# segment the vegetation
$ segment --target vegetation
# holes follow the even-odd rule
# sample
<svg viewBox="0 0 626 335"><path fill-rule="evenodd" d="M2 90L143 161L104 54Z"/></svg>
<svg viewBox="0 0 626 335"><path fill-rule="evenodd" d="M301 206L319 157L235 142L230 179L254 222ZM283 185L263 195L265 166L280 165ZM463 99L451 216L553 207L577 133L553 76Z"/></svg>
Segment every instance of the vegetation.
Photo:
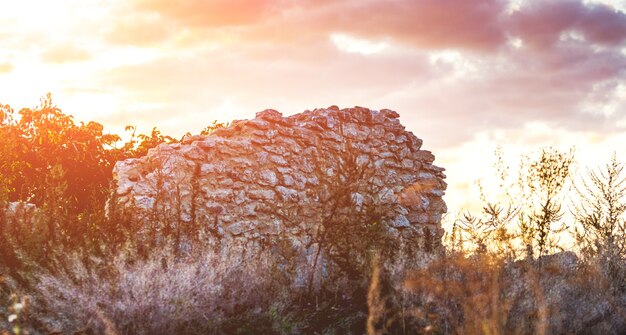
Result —
<svg viewBox="0 0 626 335"><path fill-rule="evenodd" d="M149 135L137 134L134 126L129 140L123 144L119 135L105 133L100 123L76 124L71 116L64 115L47 96L38 108L15 111L9 106L0 105L0 334L255 334L491 334L622 333L626 326L626 171L615 155L604 167L588 170L584 177L573 174L574 154L547 147L534 156L524 158L518 175L511 175L499 150L496 166L498 193L490 194L481 182L482 211L467 212L450 222L443 247L428 252L399 247L386 236L383 224L385 209L364 205L357 213L337 210L354 201L353 194L371 192L358 182L372 173L351 159L332 167L334 174L316 170L325 195L319 199L327 210L309 238L316 251L340 266L315 288L315 278L305 278L305 287L294 284L298 274L295 258L277 237L271 247L230 248L191 239L192 246L181 252L181 237L177 229L164 229L160 235L137 240L139 226L124 210L103 214L114 162L121 159L140 156L156 145L179 141L154 129ZM202 131L205 135L225 125L214 123ZM170 227L155 214L154 227ZM316 260L312 275L323 269ZM345 154L350 158L350 143L346 143Z"/></svg>

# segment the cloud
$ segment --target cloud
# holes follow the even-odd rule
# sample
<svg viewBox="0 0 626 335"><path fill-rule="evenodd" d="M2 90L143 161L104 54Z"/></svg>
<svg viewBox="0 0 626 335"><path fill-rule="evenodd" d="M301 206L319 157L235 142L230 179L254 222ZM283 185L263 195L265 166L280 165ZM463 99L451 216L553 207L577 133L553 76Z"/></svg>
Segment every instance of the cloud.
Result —
<svg viewBox="0 0 626 335"><path fill-rule="evenodd" d="M385 40L424 50L441 50L452 49L488 53L498 52L506 48L512 38L520 38L524 45L544 49L555 44L566 34L578 34L592 43L615 46L624 42L626 35L626 14L604 4L596 3L584 3L580 0L558 0L530 1L511 12L510 3L504 0L457 1L453 0L342 0L336 1L284 0L280 1L260 0L249 1L237 0L191 0L177 1L155 0L136 0L135 5L137 20L120 24L115 35L124 37L132 43L132 38L139 42L167 38L166 29L190 30L192 34L212 36L217 31L243 43L247 41L258 42L307 44L312 40L325 39L332 35L347 36L358 39L379 41ZM130 31L126 36L122 31Z"/></svg>
<svg viewBox="0 0 626 335"><path fill-rule="evenodd" d="M585 4L578 0L548 0L544 1L531 1L512 14L510 21L511 32L521 37L527 44L539 47L547 47L553 45L559 41L565 33L572 32L578 33L589 42L606 45L620 45L626 41L626 14L603 4Z"/></svg>
<svg viewBox="0 0 626 335"><path fill-rule="evenodd" d="M398 110L408 125L438 145L455 145L471 138L477 132L499 129L518 129L524 122L535 121L572 130L590 128L600 132L618 131L615 125L626 117L616 101L624 95L615 93L626 78L626 56L623 52L626 20L625 14L606 5L575 0L524 1L519 8L504 0L455 1L451 0L348 0L326 1L300 0L216 0L135 0L130 4L119 2L117 7L109 9L108 24L97 29L100 44L89 44L91 53L70 42L44 50L41 58L50 63L77 62L93 57L93 71L84 86L100 88L117 98L129 117L141 117L154 113L150 121L169 122L209 106L217 106L227 98L241 110L253 112L272 106L288 114L311 108L335 104L345 107L357 105ZM142 55L130 62L126 55L135 53ZM71 82L68 78L67 87L79 87ZM193 119L183 125L193 127Z"/></svg>
<svg viewBox="0 0 626 335"><path fill-rule="evenodd" d="M182 59L176 56L165 56L150 62L120 67L102 73L97 76L102 82L97 87L105 87L118 92L126 92L128 108L139 101L162 102L167 107L156 110L151 122L162 122L202 110L207 106L212 106L228 97L241 109L251 113L245 117L253 116L254 112L269 108L275 108L286 114L300 112L306 109L336 104L346 107L368 104L372 97L386 95L392 90L416 79L426 82L435 75L430 71L427 55L413 52L391 52L382 54L366 55L343 53L336 49L331 41L325 40L307 49L293 48L288 45L271 47L266 55L262 46L248 44L226 50L206 50ZM193 128L193 119L187 123ZM315 54L310 54L310 50L315 50ZM212 120L207 116L207 122Z"/></svg>
<svg viewBox="0 0 626 335"><path fill-rule="evenodd" d="M263 17L273 8L275 8L276 2L269 0L183 0L179 1L159 0L140 0L136 2L139 9L145 10L158 13L164 17L186 24L193 26L212 26L210 27L245 25L255 23Z"/></svg>
<svg viewBox="0 0 626 335"><path fill-rule="evenodd" d="M104 37L107 42L114 44L142 46L150 46L168 40L174 32L174 27L161 19L157 17L143 13L138 13L133 15L127 15L117 19L104 31Z"/></svg>
<svg viewBox="0 0 626 335"><path fill-rule="evenodd" d="M350 1L344 3L344 8L326 14L318 22L320 26L329 26L339 30L358 34L364 37L373 38L388 37L421 48L432 48L436 49L457 48L475 50L490 50L504 43L505 37L502 27L501 17L506 5L505 1L495 0L465 1L441 0L419 0L415 1Z"/></svg>
<svg viewBox="0 0 626 335"><path fill-rule="evenodd" d="M400 0L382 1L360 0L323 1L303 0L281 1L259 0L248 1L240 0L191 0L177 1L155 0L139 0L135 2L137 10L157 15L182 27L194 29L230 29L235 33L250 37L281 41L300 39L304 36L314 35L318 38L324 38L332 33L344 33L367 39L390 38L422 48L463 48L475 50L491 49L503 44L506 39L501 24L501 15L506 7L506 2L502 0L459 1L449 0Z"/></svg>
<svg viewBox="0 0 626 335"><path fill-rule="evenodd" d="M91 56L88 52L83 49L70 44L64 44L60 45L53 46L43 51L41 55L41 59L45 62L55 64L59 64L77 62L89 60Z"/></svg>
<svg viewBox="0 0 626 335"><path fill-rule="evenodd" d="M335 104L343 106L364 105L376 108L388 107L400 111L408 124L441 146L454 145L470 139L475 133L492 129L517 129L530 120L574 130L589 128L602 132L617 132L616 121L624 119L623 112L594 112L602 103L617 106L614 90L626 78L626 57L621 50L623 39L619 32L626 19L623 13L601 4L589 4L574 0L551 0L529 3L510 12L509 3L497 0L471 1L431 0L372 0L252 2L253 11L238 11L241 2L210 1L177 3L154 0L136 3L142 17L134 27L127 21L129 33L138 28L137 43L174 38L180 30L192 36L178 54L174 52L149 62L116 68L103 74L104 85L117 91L132 92L133 100L162 102L164 107L154 111L166 119L179 117L167 110L194 111L195 106L211 106L227 97L244 110L255 111L272 106L288 114L309 108ZM143 25L160 27L155 34L142 36ZM219 48L208 48L208 42L220 40Z"/></svg>
<svg viewBox="0 0 626 335"><path fill-rule="evenodd" d="M604 4L596 3L584 3L580 0L558 0L530 1L510 13L510 3L504 0L457 1L453 0L344 0L336 1L286 0L280 1L258 0L251 1L235 0L190 0L180 1L152 0L137 0L135 4L140 13L155 14L163 21L158 28L155 17L151 16L149 27L154 25L160 32L163 26L174 24L183 29L190 29L199 34L212 30L226 31L240 38L256 41L263 40L280 43L291 42L306 42L312 39L323 39L332 34L342 34L367 40L387 39L421 49L451 49L488 52L496 52L507 45L512 38L520 37L527 46L544 48L558 42L564 34L578 33L591 42L606 45L617 45L623 42L626 36L626 14ZM139 29L138 40L144 34Z"/></svg>
<svg viewBox="0 0 626 335"><path fill-rule="evenodd" d="M335 33L330 35L330 39L337 48L342 51L350 53L358 53L366 55L378 53L384 50L388 45L384 42L374 42L362 39L358 39L346 34Z"/></svg>
<svg viewBox="0 0 626 335"><path fill-rule="evenodd" d="M6 74L12 72L14 67L13 64L12 64L8 62L3 62L5 63L0 63L0 74Z"/></svg>

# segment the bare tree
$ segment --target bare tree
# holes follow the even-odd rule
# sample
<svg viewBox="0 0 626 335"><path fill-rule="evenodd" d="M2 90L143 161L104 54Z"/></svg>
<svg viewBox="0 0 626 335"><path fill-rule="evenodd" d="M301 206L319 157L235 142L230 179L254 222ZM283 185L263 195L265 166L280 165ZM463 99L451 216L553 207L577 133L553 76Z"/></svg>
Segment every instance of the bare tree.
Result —
<svg viewBox="0 0 626 335"><path fill-rule="evenodd" d="M588 257L597 257L603 265L607 265L608 275L614 279L617 274L620 260L626 255L626 176L624 172L624 165L619 162L614 154L609 162L602 168L595 170L588 170L587 174L575 188L578 198L578 203L572 203L572 213L577 223L573 235L583 254Z"/></svg>
<svg viewBox="0 0 626 335"><path fill-rule="evenodd" d="M526 248L529 257L533 257L536 250L539 257L543 256L551 249L558 247L558 239L556 235L568 229L561 221L563 215L562 206L564 191L570 178L571 167L574 160L573 150L562 152L553 148L544 148L538 158L534 161L522 160L522 166L520 173L519 182L524 204L519 216L520 237Z"/></svg>

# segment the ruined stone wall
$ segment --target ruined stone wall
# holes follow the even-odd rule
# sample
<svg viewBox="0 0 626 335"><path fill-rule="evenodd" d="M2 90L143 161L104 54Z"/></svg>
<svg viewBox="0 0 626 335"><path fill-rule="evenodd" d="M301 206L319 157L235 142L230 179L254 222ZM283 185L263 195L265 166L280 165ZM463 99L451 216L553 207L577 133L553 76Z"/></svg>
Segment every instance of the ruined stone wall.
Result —
<svg viewBox="0 0 626 335"><path fill-rule="evenodd" d="M337 193L349 188L351 200L336 212L349 218L368 209L382 208L384 213L378 215L392 233L420 235L427 233L437 239L441 236L440 219L446 208L443 198L445 187L443 169L433 165L434 157L429 151L421 150L422 141L402 126L396 112L384 109L380 111L359 107L342 109L333 106L285 117L273 109L258 113L254 119L235 121L227 128L220 129L208 136L190 136L175 144L162 144L150 150L147 156L118 162L113 172L117 183L116 203L124 207L135 206L137 215L147 220L167 218L181 224L208 228L217 237L254 239L264 235L287 234L298 239L316 226L329 212Z"/></svg>

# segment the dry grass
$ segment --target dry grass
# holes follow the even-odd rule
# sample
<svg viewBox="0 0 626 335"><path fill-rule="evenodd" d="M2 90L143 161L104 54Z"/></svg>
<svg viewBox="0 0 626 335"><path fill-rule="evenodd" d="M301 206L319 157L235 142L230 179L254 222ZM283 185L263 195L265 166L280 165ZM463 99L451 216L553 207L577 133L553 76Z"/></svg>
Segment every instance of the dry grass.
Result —
<svg viewBox="0 0 626 335"><path fill-rule="evenodd" d="M83 329L91 329L97 333L116 334L129 334L220 333L221 320L254 306L258 307L258 314L263 313L263 308L280 301L280 297L273 296L271 279L272 264L261 254L241 254L229 251L213 252L208 248L193 256L175 257L175 253L168 249L153 253L145 261L128 252L122 252L111 260L93 259L89 267L74 255L69 263L71 267L58 274L42 274L35 295L39 308L33 312L48 331L68 332Z"/></svg>
<svg viewBox="0 0 626 335"><path fill-rule="evenodd" d="M581 260L573 253L565 252L546 256L536 260L508 260L495 255L485 254L468 255L459 253L442 255L419 268L408 272L403 287L394 282L394 290L387 290L389 276L384 264L375 268L370 284L368 335L389 334L566 334L574 333L595 334L622 334L626 327L626 291L617 287L624 281L624 277L616 281L607 275L603 268L606 264ZM622 270L626 269L626 263L622 262Z"/></svg>

